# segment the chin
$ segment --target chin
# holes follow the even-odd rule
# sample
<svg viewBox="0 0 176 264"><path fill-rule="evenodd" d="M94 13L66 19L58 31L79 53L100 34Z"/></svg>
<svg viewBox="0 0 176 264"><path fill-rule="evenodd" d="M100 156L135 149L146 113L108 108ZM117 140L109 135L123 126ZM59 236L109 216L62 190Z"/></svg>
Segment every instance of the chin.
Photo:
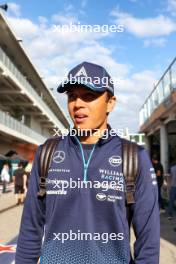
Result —
<svg viewBox="0 0 176 264"><path fill-rule="evenodd" d="M76 129L92 129L90 130L94 129L93 125L92 127L89 125L81 123L83 124L80 123L80 124L75 123L74 125Z"/></svg>

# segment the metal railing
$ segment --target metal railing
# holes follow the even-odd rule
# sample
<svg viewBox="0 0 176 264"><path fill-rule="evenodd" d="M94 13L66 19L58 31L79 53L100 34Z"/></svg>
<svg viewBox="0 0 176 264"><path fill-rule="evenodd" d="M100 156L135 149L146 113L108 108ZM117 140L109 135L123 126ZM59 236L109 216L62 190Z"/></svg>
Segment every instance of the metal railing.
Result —
<svg viewBox="0 0 176 264"><path fill-rule="evenodd" d="M163 75L156 85L155 86L153 90L143 105L140 110L139 116L140 122L140 126L146 122L153 112L171 93L175 88L176 90L176 58L175 58Z"/></svg>
<svg viewBox="0 0 176 264"><path fill-rule="evenodd" d="M14 118L12 117L8 114L0 110L0 125L4 125L4 126L13 130L14 131L13 135L15 135L15 132L21 133L19 134L22 135L26 136L31 139L31 141L39 144L43 143L46 139L47 138L43 136L31 129L25 125L18 121ZM3 131L6 132L8 131ZM25 136L24 139L25 141Z"/></svg>
<svg viewBox="0 0 176 264"><path fill-rule="evenodd" d="M37 93L32 86L25 77L17 68L14 64L9 58L0 46L0 62L2 62L5 67L9 70L12 75L13 73L13 78L16 78L19 83L20 83L22 91L23 90L25 90L25 94L26 92L31 99L32 96L32 101L43 111L45 115L49 117L49 118L54 124L54 125L59 127L60 128L64 128L64 127L57 117L55 115L50 109L47 105Z"/></svg>

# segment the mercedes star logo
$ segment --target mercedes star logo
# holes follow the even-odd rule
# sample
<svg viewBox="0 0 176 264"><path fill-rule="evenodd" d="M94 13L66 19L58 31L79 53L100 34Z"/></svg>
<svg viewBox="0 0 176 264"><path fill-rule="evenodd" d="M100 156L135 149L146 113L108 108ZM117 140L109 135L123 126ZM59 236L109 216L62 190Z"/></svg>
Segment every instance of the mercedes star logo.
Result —
<svg viewBox="0 0 176 264"><path fill-rule="evenodd" d="M53 160L55 163L60 163L64 161L65 157L65 152L63 151L57 151L54 153Z"/></svg>

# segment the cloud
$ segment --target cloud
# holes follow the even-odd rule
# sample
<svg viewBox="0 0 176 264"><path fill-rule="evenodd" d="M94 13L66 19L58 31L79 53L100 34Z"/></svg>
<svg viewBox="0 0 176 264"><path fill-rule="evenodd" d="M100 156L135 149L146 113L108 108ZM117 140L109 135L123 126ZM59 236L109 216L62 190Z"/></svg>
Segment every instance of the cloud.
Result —
<svg viewBox="0 0 176 264"><path fill-rule="evenodd" d="M176 14L176 1L174 0L168 0L167 3L167 11L171 13L171 14L175 16Z"/></svg>
<svg viewBox="0 0 176 264"><path fill-rule="evenodd" d="M72 22L74 24L79 22L78 16L81 15L81 17L85 16L86 15L85 10L84 10L87 4L87 0L81 0L80 5L80 7L76 9L74 5L70 4L66 5L65 3L63 10L57 13L52 15L51 20L52 18L52 22L60 24L66 24L66 25Z"/></svg>
<svg viewBox="0 0 176 264"><path fill-rule="evenodd" d="M77 17L71 14L66 14L64 15L60 13L52 15L52 22L63 25L65 25L63 24L68 25L70 23L77 23L78 21Z"/></svg>
<svg viewBox="0 0 176 264"><path fill-rule="evenodd" d="M145 70L137 73L132 74L130 77L127 77L121 80L119 84L119 87L116 92L117 98L117 104L115 108L114 112L112 112L110 116L113 123L117 127L123 128L128 127L128 128L131 134L132 133L138 132L139 124L139 110L150 92L151 91L153 86L156 81L156 72L154 75L154 72Z"/></svg>
<svg viewBox="0 0 176 264"><path fill-rule="evenodd" d="M46 17L40 16L38 18L39 23L41 27L46 28L48 23L48 19Z"/></svg>
<svg viewBox="0 0 176 264"><path fill-rule="evenodd" d="M86 0L81 0L81 8L85 8L86 6L88 1Z"/></svg>
<svg viewBox="0 0 176 264"><path fill-rule="evenodd" d="M126 76L125 77L127 78L119 80L119 92L124 94L125 96L129 94L141 95L141 90L142 92L144 97L147 96L147 95L152 88L155 82L155 75L153 71L145 70L144 71L136 73L133 73L130 78Z"/></svg>
<svg viewBox="0 0 176 264"><path fill-rule="evenodd" d="M168 17L161 15L156 16L158 17L142 18L137 18L132 15L128 13L123 12L118 8L111 12L111 15L115 18L115 22L118 24L123 24L126 31L130 33L139 38L154 38L163 36L167 36L176 31L176 23L173 21Z"/></svg>
<svg viewBox="0 0 176 264"><path fill-rule="evenodd" d="M164 47L166 45L167 41L167 39L165 38L152 38L154 39L150 39L144 40L144 47L154 46L159 47Z"/></svg>
<svg viewBox="0 0 176 264"><path fill-rule="evenodd" d="M11 26L14 30L17 36L21 36L19 37L25 40L23 41L39 36L40 31L39 26L34 23L31 20L23 18L10 17L9 15L8 20L10 22Z"/></svg>
<svg viewBox="0 0 176 264"><path fill-rule="evenodd" d="M13 15L17 16L17 17L21 15L21 8L18 4L11 2L9 3L8 4L8 9Z"/></svg>

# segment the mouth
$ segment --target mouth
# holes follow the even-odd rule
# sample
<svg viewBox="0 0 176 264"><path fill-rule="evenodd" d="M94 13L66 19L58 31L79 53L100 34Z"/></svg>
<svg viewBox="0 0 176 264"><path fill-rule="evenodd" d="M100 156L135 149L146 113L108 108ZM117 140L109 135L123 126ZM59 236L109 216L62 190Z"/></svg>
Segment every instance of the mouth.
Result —
<svg viewBox="0 0 176 264"><path fill-rule="evenodd" d="M83 114L76 114L75 113L74 118L77 124L78 123L82 123L89 117L87 115Z"/></svg>

